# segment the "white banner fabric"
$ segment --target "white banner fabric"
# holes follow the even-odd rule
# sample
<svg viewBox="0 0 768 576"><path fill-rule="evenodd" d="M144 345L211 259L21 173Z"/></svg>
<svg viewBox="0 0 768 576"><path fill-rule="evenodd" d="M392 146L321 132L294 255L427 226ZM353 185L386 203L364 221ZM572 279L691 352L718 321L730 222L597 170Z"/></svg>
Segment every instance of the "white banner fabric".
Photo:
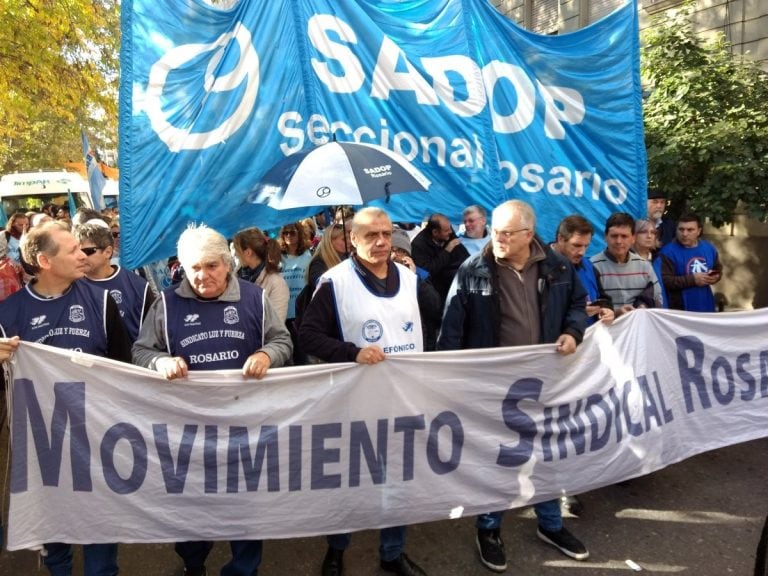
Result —
<svg viewBox="0 0 768 576"><path fill-rule="evenodd" d="M13 359L11 496L8 549L15 550L53 541L83 543L282 538L324 534L452 518L514 507L597 488L654 471L704 451L768 435L768 309L751 312L694 314L666 311L637 311L608 327L592 328L575 355L560 357L552 345L395 356L375 366L344 364L274 369L263 381L247 380L235 371L197 373L184 380L168 382L149 370L24 342Z"/></svg>

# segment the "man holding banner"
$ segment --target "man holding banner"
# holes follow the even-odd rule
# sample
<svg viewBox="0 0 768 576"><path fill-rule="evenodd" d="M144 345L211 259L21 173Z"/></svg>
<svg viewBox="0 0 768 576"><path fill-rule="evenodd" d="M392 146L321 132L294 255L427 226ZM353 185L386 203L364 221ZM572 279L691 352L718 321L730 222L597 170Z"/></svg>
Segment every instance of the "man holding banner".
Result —
<svg viewBox="0 0 768 576"><path fill-rule="evenodd" d="M483 251L463 263L454 280L449 293L437 350L484 348L552 343L561 356L573 353L583 337L587 320L585 309L586 293L572 265L563 257L544 244L535 234L536 219L531 206L522 201L512 200L502 204L493 211L491 242ZM537 537L578 561L590 556L585 546L564 527L558 499L534 505L538 521ZM500 534L502 511L480 515L477 520L477 545L481 563L494 572L503 572L507 567L506 553Z"/></svg>
<svg viewBox="0 0 768 576"><path fill-rule="evenodd" d="M319 280L318 287L305 312L300 328L300 344L308 354L327 362L355 362L363 364L375 364L384 360L388 354L404 352L423 352L423 340L417 296L417 275L403 266L390 261L393 225L387 213L379 208L368 207L361 210L354 216L351 233L351 241L356 250L351 257L327 271ZM383 528L380 533L380 565L383 570L402 576L426 576L425 572L404 553L406 526ZM322 565L322 576L341 576L343 572L343 553L351 541L351 533L328 536L328 551Z"/></svg>
<svg viewBox="0 0 768 576"><path fill-rule="evenodd" d="M59 222L49 222L28 231L21 244L22 256L34 273L35 279L22 290L9 297L0 309L0 328L4 337L13 337L0 345L0 361L8 360L19 339L110 358L129 363L131 358L129 336L121 320L117 305L105 289L95 287L82 280L88 267L87 258L66 226ZM117 544L88 544L83 546L84 576L114 576L118 575ZM45 543L43 561L52 576L70 576L72 572L72 552L70 543Z"/></svg>
<svg viewBox="0 0 768 576"><path fill-rule="evenodd" d="M235 278L232 258L227 240L219 233L204 226L187 228L179 238L177 251L185 276L180 285L166 289L152 305L133 349L134 363L157 371L169 379L186 377L191 370L241 369L244 377L263 378L270 367L284 365L292 353L291 339L288 330L269 304L260 286ZM230 542L233 559L221 569L221 576L252 576L257 573L262 554L262 540L234 540ZM207 574L205 562L213 546L213 542L199 541L177 542L175 549L184 562L184 576L203 576Z"/></svg>

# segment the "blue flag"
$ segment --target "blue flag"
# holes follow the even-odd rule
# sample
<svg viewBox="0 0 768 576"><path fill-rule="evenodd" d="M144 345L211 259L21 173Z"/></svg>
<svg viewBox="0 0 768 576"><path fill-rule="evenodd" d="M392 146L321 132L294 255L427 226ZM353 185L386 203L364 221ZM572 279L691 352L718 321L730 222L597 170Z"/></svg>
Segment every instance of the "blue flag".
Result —
<svg viewBox="0 0 768 576"><path fill-rule="evenodd" d="M106 184L106 180L99 166L95 155L90 147L84 130L81 127L81 137L84 161L86 166L88 181L93 205L96 210L104 210L103 190Z"/></svg>
<svg viewBox="0 0 768 576"><path fill-rule="evenodd" d="M427 194L396 194L385 207L394 220L419 222L432 212L442 212L457 223L465 206L479 204L490 210L507 199L519 198L532 204L538 217L537 232L552 241L560 219L572 213L584 214L600 230L609 214L621 210L640 217L646 210L646 160L642 125L637 8L633 1L588 28L553 37L528 32L500 14L487 0L434 0L430 2L381 2L377 0L305 0L301 2L238 1L225 8L194 0L167 2L128 0L122 4L120 127L122 261L131 268L172 255L179 235L189 221L204 222L229 236L250 225L268 229L316 212L317 208L279 211L246 201L268 170L283 157L333 140L373 143L393 150L411 161L433 183Z"/></svg>
<svg viewBox="0 0 768 576"><path fill-rule="evenodd" d="M71 191L68 191L68 208L70 215L70 217L74 217L75 214L77 210L77 205L76 205L74 197Z"/></svg>

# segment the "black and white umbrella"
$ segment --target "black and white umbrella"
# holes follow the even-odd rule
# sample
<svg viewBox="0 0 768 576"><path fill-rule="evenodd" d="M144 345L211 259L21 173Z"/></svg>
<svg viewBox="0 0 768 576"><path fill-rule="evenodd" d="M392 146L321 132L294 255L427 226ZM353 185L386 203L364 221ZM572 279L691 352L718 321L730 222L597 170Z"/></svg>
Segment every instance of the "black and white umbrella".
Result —
<svg viewBox="0 0 768 576"><path fill-rule="evenodd" d="M432 183L404 157L383 147L369 144L334 141L287 157L272 167L249 197L249 201L266 205L279 210L312 206L361 205L373 200L384 198L388 201L391 195L400 193L426 191Z"/></svg>

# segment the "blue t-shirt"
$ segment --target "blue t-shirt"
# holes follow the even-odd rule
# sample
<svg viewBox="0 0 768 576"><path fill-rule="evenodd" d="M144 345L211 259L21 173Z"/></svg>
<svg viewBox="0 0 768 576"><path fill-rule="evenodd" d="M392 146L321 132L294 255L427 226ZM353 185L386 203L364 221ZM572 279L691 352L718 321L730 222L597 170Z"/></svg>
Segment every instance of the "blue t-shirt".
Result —
<svg viewBox="0 0 768 576"><path fill-rule="evenodd" d="M132 343L136 340L140 331L148 292L148 283L138 275L118 267L117 271L111 277L103 279L85 279L85 281L100 289L106 289L117 305L122 320L129 334Z"/></svg>
<svg viewBox="0 0 768 576"><path fill-rule="evenodd" d="M107 291L93 286L82 280L76 280L65 293L58 297L48 298L35 293L30 285L10 296L0 306L0 324L7 337L18 336L23 340L86 353L103 356L107 354L107 340L105 315L107 303Z"/></svg>
<svg viewBox="0 0 768 576"><path fill-rule="evenodd" d="M263 346L263 291L259 286L237 279L240 289L240 300L236 302L217 300L203 300L178 296L174 288L166 289L162 294L165 311L168 351L174 357L181 356L191 370L237 369L242 367L248 357Z"/></svg>
<svg viewBox="0 0 768 576"><path fill-rule="evenodd" d="M710 243L704 240L699 240L697 246L688 248L684 247L676 240L662 247L661 254L667 257L674 265L675 275L680 276L710 272L719 258L716 248ZM707 286L694 286L682 289L683 308L688 311L711 312L716 311L716 305L711 287Z"/></svg>

